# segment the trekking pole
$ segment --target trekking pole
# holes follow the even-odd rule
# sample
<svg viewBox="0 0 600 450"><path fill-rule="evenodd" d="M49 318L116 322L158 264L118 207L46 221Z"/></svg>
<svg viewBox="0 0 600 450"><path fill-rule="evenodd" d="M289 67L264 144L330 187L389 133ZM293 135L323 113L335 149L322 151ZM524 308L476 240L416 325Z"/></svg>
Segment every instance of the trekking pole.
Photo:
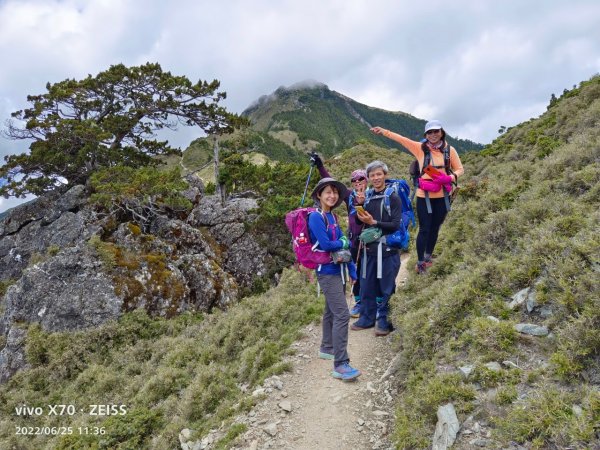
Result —
<svg viewBox="0 0 600 450"><path fill-rule="evenodd" d="M305 198L310 180L314 164L311 164L311 166L309 172L308 177L306 181L304 192L302 197L300 206L303 206Z"/></svg>
<svg viewBox="0 0 600 450"><path fill-rule="evenodd" d="M357 257L355 263L357 267L358 267L360 259L361 251L363 244L363 242L361 241L359 241L359 245L357 253Z"/></svg>

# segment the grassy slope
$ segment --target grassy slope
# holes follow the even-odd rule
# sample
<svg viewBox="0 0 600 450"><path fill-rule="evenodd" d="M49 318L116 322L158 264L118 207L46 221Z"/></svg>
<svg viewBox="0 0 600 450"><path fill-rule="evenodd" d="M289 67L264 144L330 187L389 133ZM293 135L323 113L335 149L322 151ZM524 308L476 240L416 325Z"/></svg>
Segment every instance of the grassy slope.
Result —
<svg viewBox="0 0 600 450"><path fill-rule="evenodd" d="M114 448L138 450L144 448L177 448L180 429L190 428L202 435L212 428L217 428L238 412L251 408L255 399L251 398L252 387L271 374L280 373L287 368L280 361L291 343L299 337L298 330L304 325L319 318L322 308L322 298L316 299L313 288L298 271L284 271L280 285L261 296L248 298L224 313L217 313L205 316L186 314L171 320L151 319L141 312L127 314L117 322L110 322L96 329L75 333L45 333L33 324L28 328L27 357L32 367L18 374L0 388L0 448L38 449L43 448L63 449ZM73 427L73 434L55 437L45 436L16 436L15 426ZM79 413L79 408L88 409L89 404L127 404L127 414L107 417L98 417ZM39 417L15 417L15 407L22 404L45 407L47 413ZM75 404L78 412L72 416L47 416L48 404ZM79 435L78 426L105 427L105 434L101 436Z"/></svg>
<svg viewBox="0 0 600 450"><path fill-rule="evenodd" d="M437 407L448 401L454 402L462 422L469 414L489 423L494 430L494 437L505 446L511 441L530 444L533 448L588 448L596 441L600 419L600 287L597 280L600 266L600 78L596 77L568 94L539 118L512 128L479 154L467 154L462 158L466 171L461 194L442 229L436 252L438 256L429 274L423 277L412 275L406 289L395 297L395 318L401 331L400 344L403 394L397 412L396 438L400 448L422 448L428 445L435 429ZM538 303L551 308L553 315L546 319L539 315L509 310L504 306L513 294L526 287L535 287ZM525 338L514 331L513 323L532 322L547 325L553 333L549 338ZM484 362L508 360L519 362L521 368L494 373L481 367ZM475 375L466 382L456 375L457 367L468 364L476 365ZM498 324L486 318L489 314L501 319ZM581 415L574 414L573 404L581 408Z"/></svg>

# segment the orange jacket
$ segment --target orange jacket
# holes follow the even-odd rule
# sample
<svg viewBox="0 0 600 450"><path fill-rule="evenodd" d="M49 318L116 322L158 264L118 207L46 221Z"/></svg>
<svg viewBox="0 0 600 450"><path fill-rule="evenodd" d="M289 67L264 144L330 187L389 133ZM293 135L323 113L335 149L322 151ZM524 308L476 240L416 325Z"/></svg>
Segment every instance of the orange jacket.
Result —
<svg viewBox="0 0 600 450"><path fill-rule="evenodd" d="M424 155L421 142L414 141L399 134L386 130L381 131L384 136L401 144L419 161L419 165L422 171L424 159ZM450 167L454 174L455 180L464 173L464 170L458 154L452 145L450 148ZM444 168L444 159L442 149L438 150L431 150L431 164L440 168ZM444 196L443 188L437 192L429 192L429 198L441 198ZM416 193L417 197L425 197L424 191L419 188ZM427 179L431 179L425 172L421 178Z"/></svg>

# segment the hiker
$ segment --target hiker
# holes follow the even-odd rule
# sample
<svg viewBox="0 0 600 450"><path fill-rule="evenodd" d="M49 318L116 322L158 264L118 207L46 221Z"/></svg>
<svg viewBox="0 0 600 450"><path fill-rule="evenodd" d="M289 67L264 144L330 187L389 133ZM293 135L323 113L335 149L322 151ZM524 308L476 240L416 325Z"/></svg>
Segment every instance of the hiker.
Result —
<svg viewBox="0 0 600 450"><path fill-rule="evenodd" d="M356 219L356 211L355 206L364 204L365 194L367 187L367 175L365 169L359 168L351 173L350 179L352 188L346 190L346 194L343 199L346 205L348 213L348 235L351 245L350 249L353 261L357 264L360 245L359 237L364 225L358 223ZM350 317L357 318L360 314L360 278L358 278L352 287L352 292L354 299L354 304L350 310ZM311 161L317 168L322 178L326 178L331 176L325 168L321 159L317 153L313 152L311 155Z"/></svg>
<svg viewBox="0 0 600 450"><path fill-rule="evenodd" d="M322 321L322 339L318 356L323 359L333 360L334 368L332 373L333 377L347 381L352 380L360 376L361 372L349 365L349 358L347 350L349 313L346 301L344 273L346 264L330 263L319 265L316 270L318 283L325 296L325 306ZM318 248L328 252L334 252L348 249L350 245L348 238L343 234L332 210L341 204L346 194L346 187L340 182L328 177L320 180L310 196L319 206L321 214L313 213L309 215L308 224L311 242L318 243ZM347 268L352 281L357 279L355 266L348 253Z"/></svg>
<svg viewBox="0 0 600 450"><path fill-rule="evenodd" d="M415 268L417 273L424 274L432 264L432 255L437 241L440 228L450 208L449 197L458 178L465 172L457 152L453 147L446 143L446 133L439 120L432 120L426 123L424 132L425 140L421 142L414 141L398 134L377 126L370 129L375 134L382 135L403 145L419 162L420 170L419 187L417 191L417 212L419 227L416 243L418 260ZM435 171L434 177L425 172L430 165L439 170Z"/></svg>
<svg viewBox="0 0 600 450"><path fill-rule="evenodd" d="M394 330L389 317L389 299L395 291L395 282L400 266L400 255L399 249L390 247L383 242L383 238L392 234L401 226L402 202L396 191L389 194L390 213L384 206L388 168L386 164L380 161L374 161L367 165L366 172L372 189L367 193L368 200L362 209L357 210L358 221L366 226L361 238L366 246L361 263L361 311L360 318L349 327L356 331L375 327L375 336L385 336ZM377 232L376 228L381 229L382 236L371 242L363 238L372 231Z"/></svg>

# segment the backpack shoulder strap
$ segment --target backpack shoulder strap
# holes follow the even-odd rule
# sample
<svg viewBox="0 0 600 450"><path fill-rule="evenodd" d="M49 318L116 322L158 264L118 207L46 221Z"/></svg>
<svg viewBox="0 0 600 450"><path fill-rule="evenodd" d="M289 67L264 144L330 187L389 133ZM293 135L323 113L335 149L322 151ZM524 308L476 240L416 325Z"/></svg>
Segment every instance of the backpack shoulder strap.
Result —
<svg viewBox="0 0 600 450"><path fill-rule="evenodd" d="M389 216L391 217L391 210L390 197L395 191L396 193L396 188L394 187L395 183L396 182L392 182L388 184L387 184L386 188L384 192L384 200L383 202L386 210Z"/></svg>
<svg viewBox="0 0 600 450"><path fill-rule="evenodd" d="M322 216L326 226L326 229L328 229L329 223L327 216L320 208L316 208L316 212L317 212ZM334 217L335 219L335 216Z"/></svg>
<svg viewBox="0 0 600 450"><path fill-rule="evenodd" d="M308 215L312 214L314 212L319 213L323 219L325 224L326 233L329 235L329 222L326 213L325 213L320 209L322 208L315 208L314 211L309 212L307 216L307 221L308 219ZM334 223L337 223L337 219L336 215L332 213L332 214L334 218ZM313 248L317 248L319 245L318 240L313 247ZM334 234L333 238L335 239L336 236Z"/></svg>
<svg viewBox="0 0 600 450"><path fill-rule="evenodd" d="M423 142L422 145L422 149L424 154L423 163L421 167L420 173L420 177L423 176L425 167L426 167L430 164L431 158L431 154L429 149L425 142Z"/></svg>
<svg viewBox="0 0 600 450"><path fill-rule="evenodd" d="M447 143L443 150L444 164L445 170L447 174L453 173L452 172L450 165L450 144Z"/></svg>
<svg viewBox="0 0 600 450"><path fill-rule="evenodd" d="M372 188L368 188L365 192L365 202L364 200L363 206L367 205L368 203L371 199L374 193L374 189Z"/></svg>

